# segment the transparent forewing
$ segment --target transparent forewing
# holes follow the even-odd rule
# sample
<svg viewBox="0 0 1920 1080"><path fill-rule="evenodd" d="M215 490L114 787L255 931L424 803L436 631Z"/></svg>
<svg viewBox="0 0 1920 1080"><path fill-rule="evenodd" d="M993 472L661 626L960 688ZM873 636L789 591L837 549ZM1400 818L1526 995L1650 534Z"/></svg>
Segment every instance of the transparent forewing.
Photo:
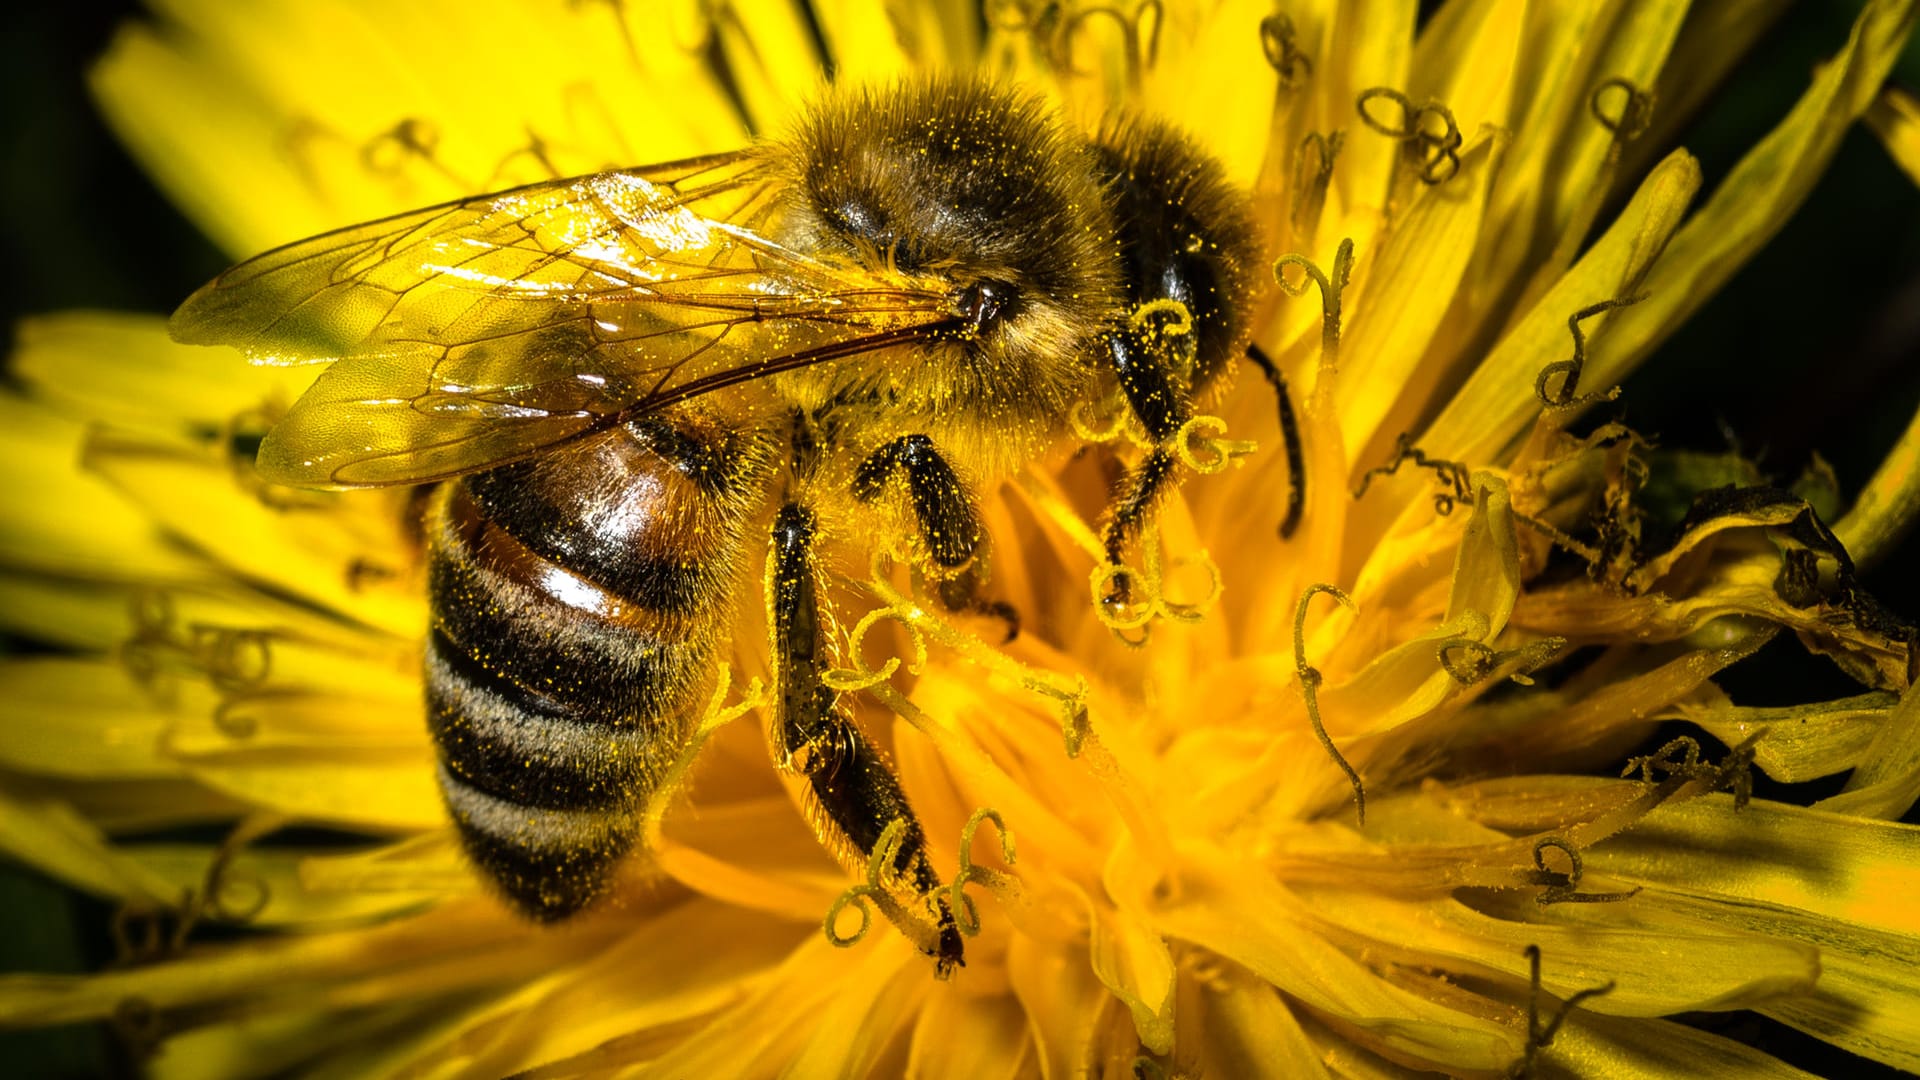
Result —
<svg viewBox="0 0 1920 1080"><path fill-rule="evenodd" d="M234 345L257 363L321 362L379 353L389 342L452 340L503 314L493 301L509 299L585 300L650 282L667 284L690 272L696 281L720 270L711 232L715 221L751 225L773 196L763 163L744 153L669 165L555 181L451 203L329 233L264 253L225 272L191 297L174 316L169 329L182 343Z"/></svg>
<svg viewBox="0 0 1920 1080"><path fill-rule="evenodd" d="M830 266L782 248L764 237L780 195L764 161L744 153L545 183L408 214L295 243L237 266L195 294L174 316L170 329L183 342L233 345L262 363L332 362L263 445L259 468L270 480L304 486L357 486L423 482L502 463L714 387L838 356L907 341L950 325L945 294L893 274Z"/></svg>

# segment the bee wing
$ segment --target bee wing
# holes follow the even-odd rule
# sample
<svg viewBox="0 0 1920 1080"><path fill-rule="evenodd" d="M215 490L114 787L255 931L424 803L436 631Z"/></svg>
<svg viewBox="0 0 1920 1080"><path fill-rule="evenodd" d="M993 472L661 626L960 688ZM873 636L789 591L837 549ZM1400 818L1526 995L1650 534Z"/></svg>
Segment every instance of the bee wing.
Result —
<svg viewBox="0 0 1920 1080"><path fill-rule="evenodd" d="M764 158L746 152L544 183L393 217L292 244L238 265L197 292L174 315L169 329L180 342L236 345L257 363L332 363L263 443L258 468L270 480L297 486L348 487L419 483L491 467L701 393L824 360L950 332L956 327L948 298L893 274L829 265L787 249L762 235L778 208L779 186Z"/></svg>

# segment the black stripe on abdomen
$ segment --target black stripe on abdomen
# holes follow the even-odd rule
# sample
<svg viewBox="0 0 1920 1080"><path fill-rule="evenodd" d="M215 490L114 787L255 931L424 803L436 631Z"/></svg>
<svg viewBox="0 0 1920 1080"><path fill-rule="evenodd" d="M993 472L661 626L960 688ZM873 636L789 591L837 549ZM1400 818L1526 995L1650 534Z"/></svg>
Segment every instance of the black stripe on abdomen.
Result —
<svg viewBox="0 0 1920 1080"><path fill-rule="evenodd" d="M439 528L428 580L435 627L465 658L491 678L509 684L501 692L563 703L583 721L630 728L675 712L694 688L712 635L710 621L661 618L532 553L503 531L485 529L478 551L453 527Z"/></svg>
<svg viewBox="0 0 1920 1080"><path fill-rule="evenodd" d="M712 483L705 473L655 451L661 435L620 430L573 448L453 482L437 496L428 520L429 586L433 615L425 666L430 728L439 751L441 787L468 854L522 912L544 921L564 917L593 902L636 840L638 812L686 745L731 596L743 530L756 487L743 481L765 466L757 454L731 466L739 485ZM678 418L692 447L712 436L690 415Z"/></svg>
<svg viewBox="0 0 1920 1080"><path fill-rule="evenodd" d="M604 892L617 865L635 843L637 824L634 815L606 810L560 810L529 807L491 796L459 779L442 763L438 776L446 802L470 856L521 912L543 923L562 919L586 907Z"/></svg>
<svg viewBox="0 0 1920 1080"><path fill-rule="evenodd" d="M429 638L426 661L430 729L445 764L456 778L488 794L532 807L551 809L601 809L627 805L635 795L636 781L664 770L673 740L672 720L661 724L617 725L605 723L567 703L527 691L479 664L437 629Z"/></svg>
<svg viewBox="0 0 1920 1080"><path fill-rule="evenodd" d="M424 662L429 724L440 758L439 782L468 854L516 907L540 922L562 919L586 906L606 890L616 867L635 842L637 812L684 745L690 703L702 684L713 648L713 630L706 620L660 619L527 550L504 532L477 527L457 485L440 500L429 528L433 546L429 575L434 621Z"/></svg>

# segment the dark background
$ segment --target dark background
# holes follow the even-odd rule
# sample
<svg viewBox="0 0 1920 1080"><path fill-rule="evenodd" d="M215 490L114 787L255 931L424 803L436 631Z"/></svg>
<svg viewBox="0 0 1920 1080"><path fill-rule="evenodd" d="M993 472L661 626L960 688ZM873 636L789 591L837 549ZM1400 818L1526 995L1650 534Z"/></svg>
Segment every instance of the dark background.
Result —
<svg viewBox="0 0 1920 1080"><path fill-rule="evenodd" d="M1782 481L1791 480L1816 450L1832 464L1847 495L1857 491L1920 403L1920 194L1864 129L1850 134L1824 181L1783 232L1626 387L1627 421L1670 447L1725 451L1730 436ZM26 315L75 307L165 312L223 266L223 259L153 188L93 114L82 75L120 20L138 11L130 2L19 6L9 12L0 49L0 326ZM1710 186L1793 105L1815 64L1843 43L1857 4L1818 0L1800 5L1768 34L1725 92L1681 139L1700 157ZM85 971L107 960L107 908L28 873L0 866L0 971ZM128 1071L127 1060L102 1029L87 1027L0 1035L0 1072L24 1076L91 1076ZM1852 685L1787 641L1721 679L1744 704L1808 699L1809 682L1844 695ZM1698 1025L1754 1042L1815 1072L1867 1076L1883 1070L1748 1013L1696 1017ZM1920 618L1920 578L1907 559L1894 559L1868 575L1867 584L1892 611ZM1909 88L1920 87L1920 45L1910 45L1894 77ZM1776 797L1818 798L1823 791L1766 791Z"/></svg>

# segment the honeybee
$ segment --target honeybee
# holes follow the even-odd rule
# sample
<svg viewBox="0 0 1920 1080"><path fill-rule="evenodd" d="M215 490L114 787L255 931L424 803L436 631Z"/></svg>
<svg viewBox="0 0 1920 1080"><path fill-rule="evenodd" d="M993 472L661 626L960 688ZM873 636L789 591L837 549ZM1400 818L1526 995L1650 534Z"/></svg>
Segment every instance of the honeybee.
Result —
<svg viewBox="0 0 1920 1080"><path fill-rule="evenodd" d="M971 80L946 79L826 93L782 139L697 159L547 182L434 207L296 242L236 266L194 294L171 319L178 341L237 345L258 363L332 362L260 446L257 469L274 483L322 488L440 483L426 511L431 621L425 653L426 708L444 797L468 855L508 902L536 921L563 919L595 902L636 840L636 811L684 747L756 546L765 543L775 764L794 777L821 843L851 869L865 868L888 825L903 821L893 883L932 917L937 939L919 942L944 975L964 956L918 821L890 764L823 678L837 650L823 601L822 531L892 530L949 607L978 604L985 536L973 494L1068 437L1076 404L1122 401L1154 446L1116 487L1105 539L1115 561L1179 470L1168 444L1245 344L1256 254L1249 211L1218 165L1167 124L1127 119L1080 136L1027 94ZM1174 300L1191 320L1184 336L1157 334L1132 314Z"/></svg>

